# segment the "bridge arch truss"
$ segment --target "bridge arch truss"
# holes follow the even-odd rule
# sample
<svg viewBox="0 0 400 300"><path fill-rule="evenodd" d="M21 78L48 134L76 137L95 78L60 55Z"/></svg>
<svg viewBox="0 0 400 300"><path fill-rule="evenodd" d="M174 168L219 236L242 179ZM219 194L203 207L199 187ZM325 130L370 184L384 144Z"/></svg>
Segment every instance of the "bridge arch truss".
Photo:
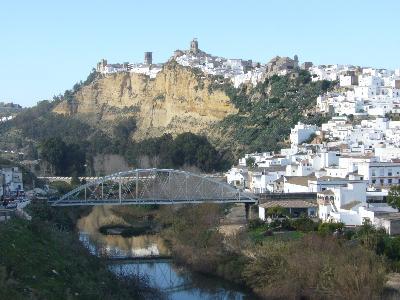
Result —
<svg viewBox="0 0 400 300"><path fill-rule="evenodd" d="M188 203L255 203L256 201L252 196L214 178L207 176L179 170L167 169L136 169L128 171L116 173L108 176L102 177L86 183L76 188L52 203L53 206L107 205L173 204Z"/></svg>

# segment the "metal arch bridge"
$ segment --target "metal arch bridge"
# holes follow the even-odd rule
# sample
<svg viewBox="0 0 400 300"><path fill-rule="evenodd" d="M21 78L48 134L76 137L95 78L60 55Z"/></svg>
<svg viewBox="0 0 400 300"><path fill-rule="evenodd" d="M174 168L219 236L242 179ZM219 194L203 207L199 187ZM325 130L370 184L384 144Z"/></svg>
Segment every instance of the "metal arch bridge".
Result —
<svg viewBox="0 0 400 300"><path fill-rule="evenodd" d="M55 206L122 205L169 204L200 203L254 203L257 201L252 196L216 179L203 175L199 175L184 171L169 169L135 169L129 171L116 173L111 175L99 178L82 185L59 198L50 205Z"/></svg>

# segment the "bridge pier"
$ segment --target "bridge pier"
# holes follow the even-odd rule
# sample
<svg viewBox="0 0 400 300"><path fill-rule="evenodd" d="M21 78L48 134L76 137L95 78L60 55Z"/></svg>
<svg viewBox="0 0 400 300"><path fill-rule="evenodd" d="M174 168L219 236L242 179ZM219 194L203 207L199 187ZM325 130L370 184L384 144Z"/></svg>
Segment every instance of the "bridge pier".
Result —
<svg viewBox="0 0 400 300"><path fill-rule="evenodd" d="M251 207L249 203L245 203L245 211L246 221L248 221L251 217Z"/></svg>

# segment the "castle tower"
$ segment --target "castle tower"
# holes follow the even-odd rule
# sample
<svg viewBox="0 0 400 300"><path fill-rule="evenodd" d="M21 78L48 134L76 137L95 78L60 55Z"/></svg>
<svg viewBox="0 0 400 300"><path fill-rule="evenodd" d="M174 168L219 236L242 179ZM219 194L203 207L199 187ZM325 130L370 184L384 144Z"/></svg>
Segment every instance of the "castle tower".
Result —
<svg viewBox="0 0 400 300"><path fill-rule="evenodd" d="M99 63L97 63L96 71L101 73L101 71L102 73L107 65L107 61L106 59L102 59Z"/></svg>
<svg viewBox="0 0 400 300"><path fill-rule="evenodd" d="M152 63L152 52L145 52L144 55L144 64L149 65L153 64Z"/></svg>
<svg viewBox="0 0 400 300"><path fill-rule="evenodd" d="M299 58L298 60L298 55L294 55L294 68L298 68Z"/></svg>
<svg viewBox="0 0 400 300"><path fill-rule="evenodd" d="M197 54L199 51L197 38L195 38L191 41L190 46L190 52L194 54Z"/></svg>

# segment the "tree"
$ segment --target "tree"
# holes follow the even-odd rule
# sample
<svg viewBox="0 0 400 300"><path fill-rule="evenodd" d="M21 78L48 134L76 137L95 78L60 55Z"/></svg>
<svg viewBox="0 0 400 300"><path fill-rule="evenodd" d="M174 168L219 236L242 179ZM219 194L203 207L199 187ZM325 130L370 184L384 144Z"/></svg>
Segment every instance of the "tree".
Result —
<svg viewBox="0 0 400 300"><path fill-rule="evenodd" d="M125 142L129 139L130 135L136 130L136 122L135 118L131 117L132 118L127 118L120 121L114 128L114 134L116 139Z"/></svg>
<svg viewBox="0 0 400 300"><path fill-rule="evenodd" d="M33 144L32 142L29 142L26 148L25 155L27 159L34 160L38 158L38 153L36 148Z"/></svg>
<svg viewBox="0 0 400 300"><path fill-rule="evenodd" d="M256 164L255 165L255 161L254 157L249 157L247 158L246 159L246 166L250 168L254 168Z"/></svg>
<svg viewBox="0 0 400 300"><path fill-rule="evenodd" d="M388 204L397 209L400 211L400 185L395 185L397 186L392 186L389 192L387 199Z"/></svg>
<svg viewBox="0 0 400 300"><path fill-rule="evenodd" d="M40 147L41 149L41 154L43 158L44 159L53 166L55 174L59 174L62 172L63 160L66 148L66 144L63 142L61 138L57 137L55 138L51 138L43 142Z"/></svg>
<svg viewBox="0 0 400 300"><path fill-rule="evenodd" d="M52 165L55 175L63 175L67 176L73 174L79 175L85 173L85 166L86 157L85 153L78 144L73 144L67 145L60 137L56 137L45 140L40 146L42 158Z"/></svg>
<svg viewBox="0 0 400 300"><path fill-rule="evenodd" d="M267 215L273 219L277 218L285 213L285 209L283 207L279 206L273 206L275 207L270 207L267 211Z"/></svg>
<svg viewBox="0 0 400 300"><path fill-rule="evenodd" d="M321 223L318 227L318 233L323 236L330 235L334 233L335 231L339 231L343 230L344 226L344 223L339 222L341 223L325 222L327 223Z"/></svg>
<svg viewBox="0 0 400 300"><path fill-rule="evenodd" d="M313 231L318 228L318 224L316 223L310 218L306 215L302 215L300 218L293 220L291 225L298 231L304 232L308 232Z"/></svg>

